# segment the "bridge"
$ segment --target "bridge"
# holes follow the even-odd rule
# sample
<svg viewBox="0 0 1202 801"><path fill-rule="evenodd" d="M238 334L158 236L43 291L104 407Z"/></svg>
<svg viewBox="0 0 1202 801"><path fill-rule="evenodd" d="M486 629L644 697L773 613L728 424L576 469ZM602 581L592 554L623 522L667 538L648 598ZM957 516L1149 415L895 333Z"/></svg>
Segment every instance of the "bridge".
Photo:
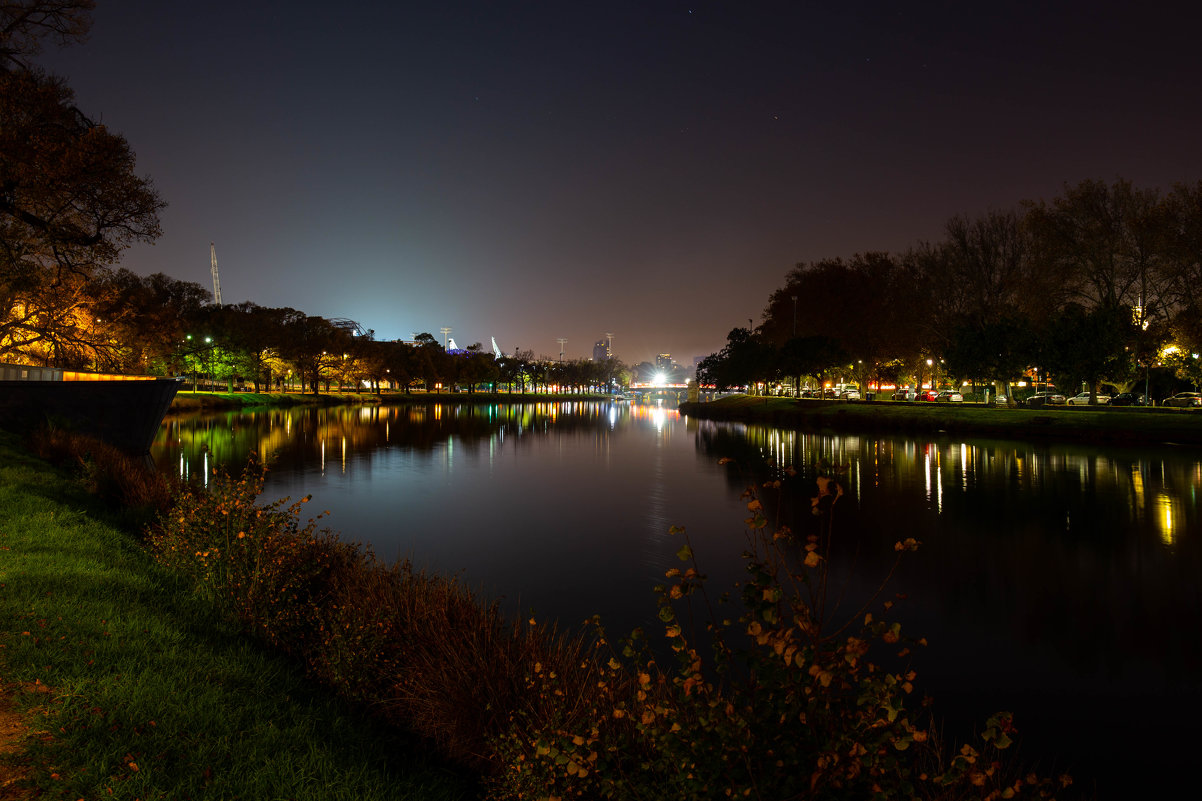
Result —
<svg viewBox="0 0 1202 801"><path fill-rule="evenodd" d="M630 393L635 394L637 401L644 401L658 399L670 399L676 402L687 400L688 384L684 383L657 383L631 382L629 389Z"/></svg>

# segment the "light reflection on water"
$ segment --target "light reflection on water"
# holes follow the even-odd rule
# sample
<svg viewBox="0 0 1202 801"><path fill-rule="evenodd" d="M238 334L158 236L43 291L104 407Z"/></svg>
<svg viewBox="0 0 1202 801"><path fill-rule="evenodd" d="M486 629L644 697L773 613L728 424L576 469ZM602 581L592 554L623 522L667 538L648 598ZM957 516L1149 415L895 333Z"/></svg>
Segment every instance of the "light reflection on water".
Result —
<svg viewBox="0 0 1202 801"><path fill-rule="evenodd" d="M293 408L168 420L153 451L157 463L181 474L206 474L216 465L242 465L251 450L267 456L270 466L267 497L314 495L314 508L332 511L327 524L386 558L411 557L420 566L455 574L518 613L557 618L570 626L597 612L620 634L639 624L654 628L652 587L675 562L681 540L668 534L670 525L685 526L706 571L723 586L740 575L744 489L794 466L801 473L777 496L764 498L769 512L805 533L816 467L837 474L848 492L836 508L836 555L845 565L849 608L887 572L896 539L916 535L925 545L902 565L893 586L910 596L898 609L906 629L931 641L919 664L920 679L955 726L979 722L999 708L1014 711L1032 753L1059 753L1107 778L1109 788L1122 787L1124 765L1170 772L1190 760L1184 750L1202 707L1202 604L1198 580L1202 570L1202 456L1181 448L1104 449L1013 442L854 436L687 420L662 407L575 402L514 405Z"/></svg>

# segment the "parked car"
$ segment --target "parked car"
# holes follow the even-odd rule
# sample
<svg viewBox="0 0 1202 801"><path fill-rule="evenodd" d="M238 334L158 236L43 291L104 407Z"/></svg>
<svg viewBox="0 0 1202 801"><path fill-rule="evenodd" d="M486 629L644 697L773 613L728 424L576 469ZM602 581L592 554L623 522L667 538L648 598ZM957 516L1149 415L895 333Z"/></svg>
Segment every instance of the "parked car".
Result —
<svg viewBox="0 0 1202 801"><path fill-rule="evenodd" d="M1075 396L1071 397L1066 400L1066 405L1089 405L1090 401L1090 392L1082 392ZM1111 401L1111 396L1103 394L1097 394L1096 399L1097 405L1108 405Z"/></svg>
<svg viewBox="0 0 1202 801"><path fill-rule="evenodd" d="M962 402L963 398L962 394L953 390L945 390L938 393L935 399L936 402Z"/></svg>
<svg viewBox="0 0 1202 801"><path fill-rule="evenodd" d="M861 398L860 392L857 388L849 387L842 390L839 395L840 399L853 400L860 400Z"/></svg>
<svg viewBox="0 0 1202 801"><path fill-rule="evenodd" d="M902 388L893 393L892 400L897 401L911 401L915 400L917 392L911 388Z"/></svg>
<svg viewBox="0 0 1202 801"><path fill-rule="evenodd" d="M916 392L915 400L920 401L935 401L939 394L936 390L930 389L921 389Z"/></svg>
<svg viewBox="0 0 1202 801"><path fill-rule="evenodd" d="M1120 393L1111 398L1109 405L1114 406L1144 406L1149 405L1148 396L1141 394L1137 395L1129 392Z"/></svg>
<svg viewBox="0 0 1202 801"><path fill-rule="evenodd" d="M1181 392L1171 397L1164 399L1160 405L1170 407L1202 407L1202 393L1194 392Z"/></svg>
<svg viewBox="0 0 1202 801"><path fill-rule="evenodd" d="M1066 403L1066 397L1060 394L1052 391L1039 391L1026 399L1023 404L1030 407L1042 407L1048 405L1062 405Z"/></svg>

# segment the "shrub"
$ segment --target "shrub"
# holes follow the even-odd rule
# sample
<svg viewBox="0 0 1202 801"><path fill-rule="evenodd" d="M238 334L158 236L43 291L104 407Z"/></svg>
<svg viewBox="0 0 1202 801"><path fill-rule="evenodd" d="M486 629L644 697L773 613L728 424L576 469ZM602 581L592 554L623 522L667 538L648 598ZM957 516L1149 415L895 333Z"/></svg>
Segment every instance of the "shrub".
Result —
<svg viewBox="0 0 1202 801"><path fill-rule="evenodd" d="M175 489L171 479L153 468L147 457L139 459L95 437L53 427L37 429L30 437L31 450L40 457L58 465L71 465L81 473L87 490L130 517L137 528L171 506Z"/></svg>
<svg viewBox="0 0 1202 801"><path fill-rule="evenodd" d="M513 706L526 703L522 679L536 664L555 665L564 673L580 662L580 638L564 637L551 628L535 624L519 625L507 622L496 604L483 602L453 578L416 571L408 561L389 567L369 558L362 569L349 572L328 604L313 611L323 638L306 656L312 674L353 698L369 703L376 713L396 725L430 738L444 754L484 772L496 768L487 743L506 730Z"/></svg>
<svg viewBox="0 0 1202 801"><path fill-rule="evenodd" d="M332 594L336 576L360 558L355 546L342 543L332 531L317 528L317 517L301 525L298 515L309 497L291 503L289 497L261 506L255 502L263 487L265 469L252 458L249 465L237 479L215 471L207 488L182 487L171 510L160 517L150 539L157 560L192 579L205 596L271 643L291 652L303 652L313 635L310 610L321 606Z"/></svg>
<svg viewBox="0 0 1202 801"><path fill-rule="evenodd" d="M300 523L307 499L259 504L265 470L253 460L238 478L215 471L206 488L183 488L170 512L162 516L150 539L157 559L193 580L200 592L269 643L301 659L311 675L344 696L360 702L380 718L433 740L445 755L485 771L497 765L487 743L507 729L514 707L531 707L522 681L538 664L566 676L583 663L581 639L564 636L544 625L508 623L496 604L484 603L455 579L414 570L408 561L388 566L360 546L343 543L314 519Z"/></svg>

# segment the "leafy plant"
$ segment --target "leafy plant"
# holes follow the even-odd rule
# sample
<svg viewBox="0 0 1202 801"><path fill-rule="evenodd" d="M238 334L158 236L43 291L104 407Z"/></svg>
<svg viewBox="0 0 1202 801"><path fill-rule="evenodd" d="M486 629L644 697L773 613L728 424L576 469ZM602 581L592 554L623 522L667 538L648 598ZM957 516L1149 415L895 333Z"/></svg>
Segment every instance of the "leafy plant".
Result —
<svg viewBox="0 0 1202 801"><path fill-rule="evenodd" d="M203 594L271 642L290 651L304 650L302 641L311 633L308 610L321 605L330 594L336 572L359 558L356 546L342 543L334 533L317 527L318 516L301 525L299 513L310 497L292 503L288 497L263 505L255 503L263 487L265 468L252 457L246 469L237 478L215 471L206 489L192 487L181 492L171 510L162 516L150 539L158 561L192 579Z"/></svg>

